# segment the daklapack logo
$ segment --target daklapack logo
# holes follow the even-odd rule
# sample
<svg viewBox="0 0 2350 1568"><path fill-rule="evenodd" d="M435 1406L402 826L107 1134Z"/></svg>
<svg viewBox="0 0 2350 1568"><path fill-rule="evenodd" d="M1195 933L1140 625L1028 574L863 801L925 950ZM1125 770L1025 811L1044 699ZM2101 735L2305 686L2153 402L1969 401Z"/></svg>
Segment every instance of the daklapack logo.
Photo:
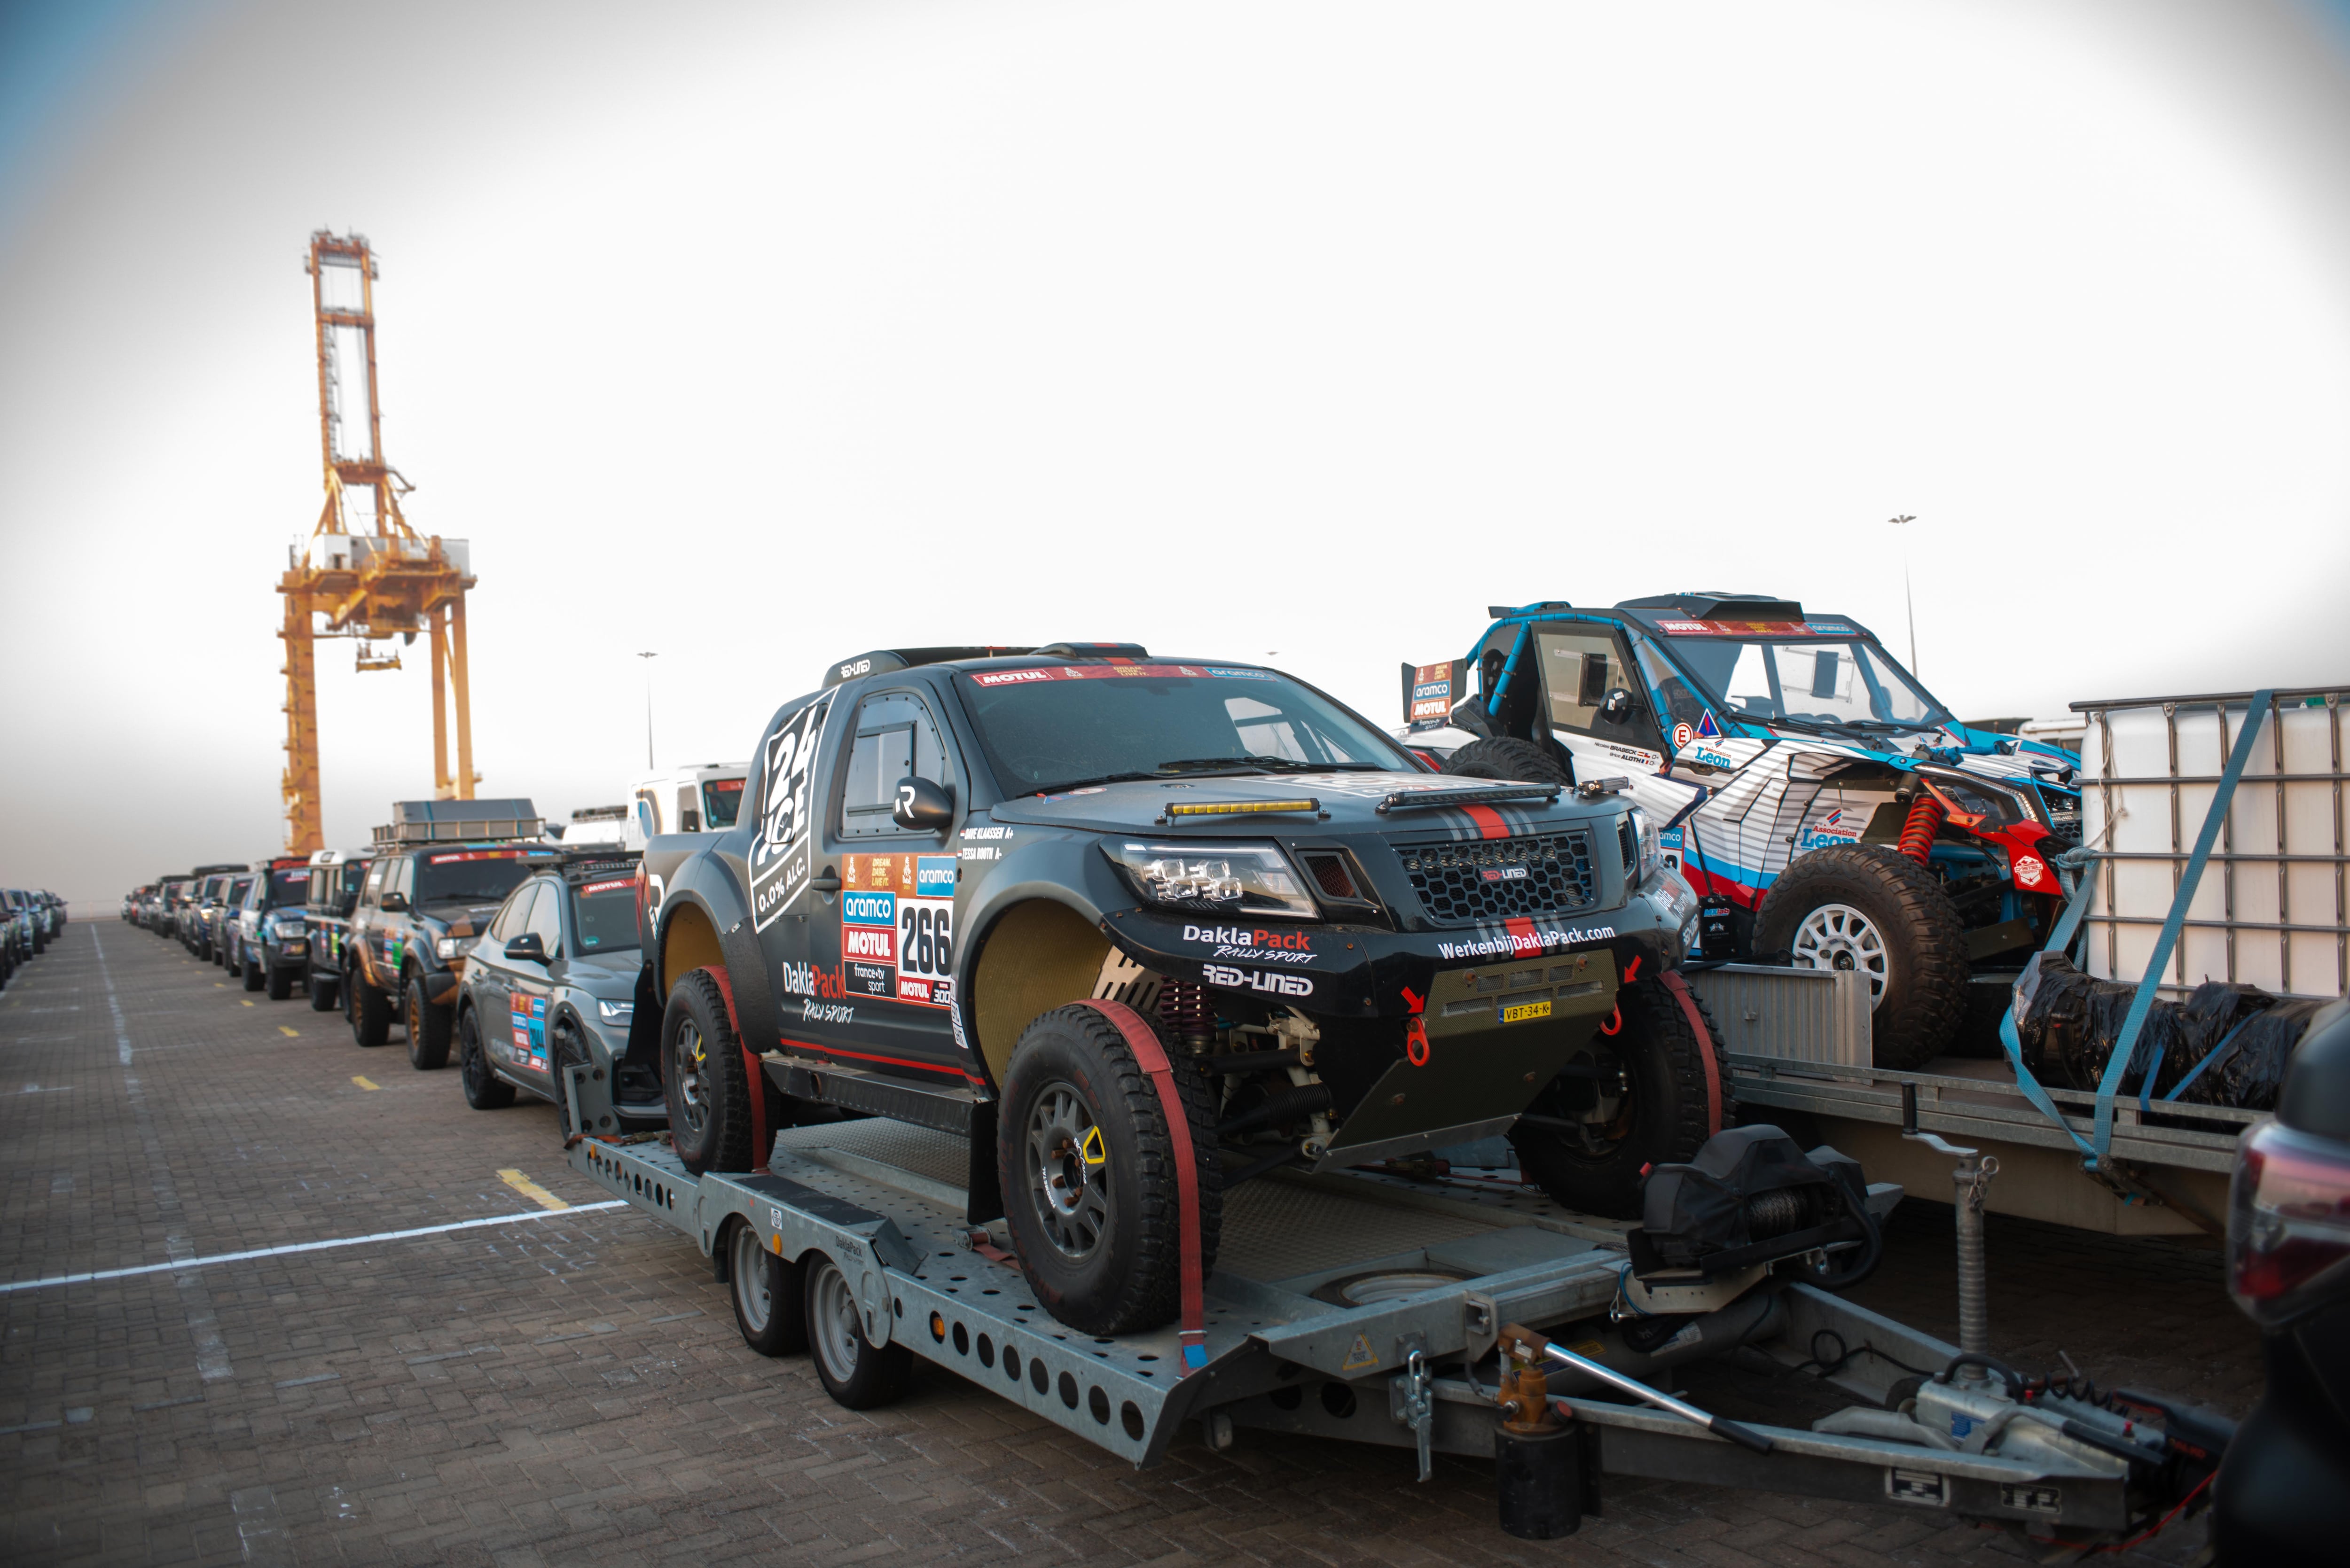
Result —
<svg viewBox="0 0 2350 1568"><path fill-rule="evenodd" d="M785 962L781 967L783 990L788 994L806 998L837 998L847 994L841 972L837 968L828 971L806 963Z"/></svg>
<svg viewBox="0 0 2350 1568"><path fill-rule="evenodd" d="M958 873L956 857L952 856L925 856L918 857L916 866L915 893L917 897L951 898L954 893Z"/></svg>
<svg viewBox="0 0 2350 1568"><path fill-rule="evenodd" d="M896 924L896 896L891 892L862 891L843 893L841 905L843 923L852 925L892 926Z"/></svg>
<svg viewBox="0 0 2350 1568"><path fill-rule="evenodd" d="M1202 967L1207 984L1226 989L1247 989L1277 995L1301 997L1311 996L1315 988L1312 979L1295 974L1251 971L1221 965L1210 964Z"/></svg>
<svg viewBox="0 0 2350 1568"><path fill-rule="evenodd" d="M896 956L896 931L891 926L844 926L841 932L841 950L845 960L866 961L878 963L894 964Z"/></svg>
<svg viewBox="0 0 2350 1568"><path fill-rule="evenodd" d="M1310 939L1305 931L1283 931L1230 927L1201 928L1187 924L1183 929L1183 940L1190 941L1301 951L1311 951Z"/></svg>
<svg viewBox="0 0 2350 1568"><path fill-rule="evenodd" d="M1611 925L1561 929L1538 929L1522 934L1512 930L1499 937L1467 942L1439 943L1439 954L1445 959L1506 957L1534 955L1579 944L1613 940L1617 933Z"/></svg>

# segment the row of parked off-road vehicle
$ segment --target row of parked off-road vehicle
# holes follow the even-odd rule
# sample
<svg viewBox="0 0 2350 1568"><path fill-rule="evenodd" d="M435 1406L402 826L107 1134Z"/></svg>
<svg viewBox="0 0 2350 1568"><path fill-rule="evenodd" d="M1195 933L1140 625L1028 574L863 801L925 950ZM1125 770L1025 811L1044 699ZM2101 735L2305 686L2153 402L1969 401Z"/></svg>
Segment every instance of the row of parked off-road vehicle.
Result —
<svg viewBox="0 0 2350 1568"><path fill-rule="evenodd" d="M47 946L62 933L68 919L65 900L43 889L0 888L0 988L4 988L20 968L46 950Z"/></svg>

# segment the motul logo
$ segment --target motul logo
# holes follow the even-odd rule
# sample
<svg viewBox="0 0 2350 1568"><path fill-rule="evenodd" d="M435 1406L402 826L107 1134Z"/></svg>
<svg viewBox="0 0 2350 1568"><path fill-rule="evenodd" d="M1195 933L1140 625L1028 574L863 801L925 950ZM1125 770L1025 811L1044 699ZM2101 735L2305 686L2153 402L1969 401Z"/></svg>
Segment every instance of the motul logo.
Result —
<svg viewBox="0 0 2350 1568"><path fill-rule="evenodd" d="M894 945L896 933L892 929L852 927L844 926L841 932L841 949L844 958L885 962L895 962Z"/></svg>

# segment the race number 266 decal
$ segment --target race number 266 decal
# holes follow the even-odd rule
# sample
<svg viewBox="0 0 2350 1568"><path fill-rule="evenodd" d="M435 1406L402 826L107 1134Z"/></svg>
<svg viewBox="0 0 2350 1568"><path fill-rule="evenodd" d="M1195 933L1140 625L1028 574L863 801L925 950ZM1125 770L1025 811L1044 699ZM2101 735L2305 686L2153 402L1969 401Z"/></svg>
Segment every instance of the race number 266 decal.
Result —
<svg viewBox="0 0 2350 1568"><path fill-rule="evenodd" d="M813 858L812 810L814 773L831 703L829 691L782 722L764 742L759 835L753 846L750 862L754 929L764 929L798 898L811 878Z"/></svg>

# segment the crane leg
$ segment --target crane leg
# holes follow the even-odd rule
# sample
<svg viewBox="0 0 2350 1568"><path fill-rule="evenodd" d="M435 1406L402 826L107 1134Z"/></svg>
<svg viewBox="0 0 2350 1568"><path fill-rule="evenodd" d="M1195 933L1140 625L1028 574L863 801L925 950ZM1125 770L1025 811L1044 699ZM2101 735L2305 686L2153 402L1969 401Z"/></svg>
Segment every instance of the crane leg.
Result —
<svg viewBox="0 0 2350 1568"><path fill-rule="evenodd" d="M449 770L445 688L449 649L446 629L447 616L444 607L435 607L430 614L430 658L432 713L434 798L448 799L454 797L453 783Z"/></svg>

